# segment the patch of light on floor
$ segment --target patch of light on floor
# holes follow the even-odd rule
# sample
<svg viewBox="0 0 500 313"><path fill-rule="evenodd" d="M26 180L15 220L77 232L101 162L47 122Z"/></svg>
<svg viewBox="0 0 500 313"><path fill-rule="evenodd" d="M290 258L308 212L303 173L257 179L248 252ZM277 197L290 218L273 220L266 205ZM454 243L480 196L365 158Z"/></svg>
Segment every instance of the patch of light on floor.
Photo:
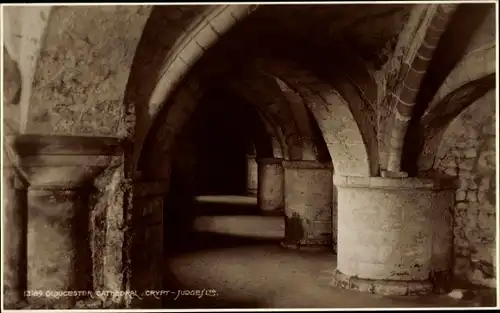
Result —
<svg viewBox="0 0 500 313"><path fill-rule="evenodd" d="M280 239L284 237L284 217L256 216L248 215L246 216L201 216L197 218L194 223L194 226L197 231L209 232L239 236L257 238Z"/></svg>
<svg viewBox="0 0 500 313"><path fill-rule="evenodd" d="M223 204L246 205L257 205L257 198L255 197L248 196L226 195L200 195L195 198L195 201L199 203L204 203Z"/></svg>

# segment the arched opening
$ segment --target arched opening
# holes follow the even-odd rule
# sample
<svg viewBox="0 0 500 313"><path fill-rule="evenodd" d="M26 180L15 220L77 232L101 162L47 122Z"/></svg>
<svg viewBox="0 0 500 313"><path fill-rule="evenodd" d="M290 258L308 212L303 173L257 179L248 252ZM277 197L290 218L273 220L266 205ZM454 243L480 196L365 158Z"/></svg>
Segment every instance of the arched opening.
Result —
<svg viewBox="0 0 500 313"><path fill-rule="evenodd" d="M275 155L269 135L265 130L257 109L233 91L212 87L201 96L197 108L177 136L173 148L174 154L171 167L170 188L164 204L163 231L165 252L163 288L167 290L214 289L219 296L193 300L188 297L180 297L174 301L164 296L162 307L170 308L243 307L261 307L265 305L260 297L285 282L282 275L295 270L295 262L302 258L293 251L282 248L280 244L285 235L285 212L276 212L272 214L263 214L256 197L246 195L249 146L254 146L256 159L273 159ZM318 162L330 165L331 159L319 125L311 122L312 133ZM302 265L306 269L321 264L322 268L332 265L333 248L313 257L306 257ZM258 278L269 274L268 283L255 283L255 278L246 274L246 270L254 273ZM277 276L268 272L267 267L280 265L284 268L276 269ZM241 292L234 292L234 277L239 277L236 285L241 285ZM334 190L333 205L329 210L335 210L336 195ZM314 284L314 280L307 279L305 286ZM306 111L311 121L315 121L310 112Z"/></svg>
<svg viewBox="0 0 500 313"><path fill-rule="evenodd" d="M222 90L212 90L203 99L191 122L193 124L192 139L197 148L196 156L198 161L195 172L196 188L197 195L210 194L226 195L230 194L239 195L244 194L246 190L246 153L255 140L251 131L251 127L257 118L255 110L247 104L227 94L223 94Z"/></svg>
<svg viewBox="0 0 500 313"><path fill-rule="evenodd" d="M249 168L248 155L254 153L253 158L273 158L273 150L271 140L266 132L257 110L250 104L230 90L215 87L208 90L201 98L197 108L176 138L174 147L170 181L170 190L165 200L164 231L166 248L190 244L178 239L180 234L188 234L196 226L210 230L210 223L214 224L213 218L217 216L248 215L259 215L256 197L247 194L249 175L257 179L257 168ZM234 230L239 226L234 224Z"/></svg>
<svg viewBox="0 0 500 313"><path fill-rule="evenodd" d="M289 25L277 25L271 35L256 23L281 9L277 7L265 7L260 15L244 20L232 29L195 64L170 97L166 99L146 139L138 166L139 171L146 177L168 179L170 190L164 202L163 234L165 250L163 288L172 289L217 287L226 299L219 299L211 304L216 307L235 306L262 306L261 301L247 295L250 290L269 301L263 294L284 283L280 273L292 271L298 261L294 250L283 249L281 243L286 241L286 246L320 248L324 253L318 254L320 264L330 264L319 271L336 266L331 255L335 253L336 235L336 194L332 179L332 163L340 164L339 173L344 170L370 174L370 166L363 138L347 101L320 78L316 78L309 62L303 62L308 51L292 51L288 48L304 39L290 37ZM253 141L258 162L258 166L281 174L266 176L277 186L282 186L282 210L269 215L262 212L262 203L242 194L248 165L243 162ZM284 144L282 154L288 163L275 162L272 139L283 137ZM237 272L243 265L258 276L268 276L268 286L253 283L253 279ZM263 67L255 62L256 58L272 60L277 57L286 61L284 67L278 62L278 69ZM292 106L284 95L278 81L289 85L289 89L300 101ZM233 275L242 275L243 293L231 294L236 285L228 280ZM185 302L164 300L163 307L193 307L186 297ZM280 269L268 274L266 264L283 265ZM304 270L315 267L313 259L307 259L303 264ZM260 38L260 44L240 41L244 38ZM241 197L236 201L220 200L229 194ZM287 63L287 59L307 71L297 71ZM314 280L307 279L303 288L314 285ZM192 169L183 172L182 167L187 162ZM302 106L301 113L293 112L297 105ZM216 268L220 268L219 274L209 274ZM339 130L348 132L338 138ZM210 304L200 302L194 305L206 306ZM227 261L240 265L233 268ZM332 113L339 118L330 119ZM314 211L303 210L310 206ZM182 143L190 142L190 148ZM332 160L332 151L337 158Z"/></svg>

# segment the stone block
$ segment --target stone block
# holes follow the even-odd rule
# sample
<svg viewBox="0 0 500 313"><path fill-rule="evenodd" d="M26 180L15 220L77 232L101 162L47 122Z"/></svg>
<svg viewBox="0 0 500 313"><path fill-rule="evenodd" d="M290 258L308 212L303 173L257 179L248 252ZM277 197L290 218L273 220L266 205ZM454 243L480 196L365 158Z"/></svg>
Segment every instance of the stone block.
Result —
<svg viewBox="0 0 500 313"><path fill-rule="evenodd" d="M465 190L458 190L456 194L456 197L455 197L457 201L463 201L465 200L467 195Z"/></svg>
<svg viewBox="0 0 500 313"><path fill-rule="evenodd" d="M209 49L220 37L218 33L217 33L208 23L202 26L200 31L194 39L200 47L201 47L205 50Z"/></svg>
<svg viewBox="0 0 500 313"><path fill-rule="evenodd" d="M477 202L478 198L477 200L477 195L475 191L471 190L470 189L467 193L467 200L472 203Z"/></svg>
<svg viewBox="0 0 500 313"><path fill-rule="evenodd" d="M227 32L236 22L236 20L231 13L231 8L230 10L229 6L220 11L218 14L211 16L207 17L207 19L215 31L220 35L221 35Z"/></svg>
<svg viewBox="0 0 500 313"><path fill-rule="evenodd" d="M466 150L463 153L465 158L469 159L473 159L476 158L477 154L477 150L474 148L470 148Z"/></svg>
<svg viewBox="0 0 500 313"><path fill-rule="evenodd" d="M384 281L374 282L374 290L373 292L377 294L391 296L404 296L408 294L408 283L404 282Z"/></svg>
<svg viewBox="0 0 500 313"><path fill-rule="evenodd" d="M431 282L429 281L422 281L424 282L418 281L411 281L407 283L408 285L408 291L407 295L412 296L420 296L430 294L433 290L433 286Z"/></svg>
<svg viewBox="0 0 500 313"><path fill-rule="evenodd" d="M183 47L179 54L179 57L183 59L189 66L190 67L194 66L194 65L203 54L204 54L205 50L200 46L196 40L196 37L194 37Z"/></svg>
<svg viewBox="0 0 500 313"><path fill-rule="evenodd" d="M350 282L349 289L361 292L365 292L372 293L374 292L374 282L372 281L360 279L356 277L351 277Z"/></svg>

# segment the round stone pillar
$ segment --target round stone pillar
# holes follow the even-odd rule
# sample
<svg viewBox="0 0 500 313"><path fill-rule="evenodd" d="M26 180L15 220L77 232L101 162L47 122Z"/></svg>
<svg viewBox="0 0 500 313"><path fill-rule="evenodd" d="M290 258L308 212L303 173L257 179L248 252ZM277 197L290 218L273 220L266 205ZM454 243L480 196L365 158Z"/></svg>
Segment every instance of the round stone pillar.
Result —
<svg viewBox="0 0 500 313"><path fill-rule="evenodd" d="M290 161L284 160L283 164L285 175L285 237L281 245L290 248L309 248L332 249L332 239L333 225L332 221L333 201L334 194L332 177L333 169L331 164L324 164L314 161Z"/></svg>
<svg viewBox="0 0 500 313"><path fill-rule="evenodd" d="M256 196L258 192L258 166L255 155L247 155L247 195L254 196Z"/></svg>
<svg viewBox="0 0 500 313"><path fill-rule="evenodd" d="M60 308L71 308L78 297L72 296L55 297L51 292L82 291L92 290L92 263L89 238L89 196L93 180L111 161L113 157L120 154L120 140L113 138L66 136L20 135L8 138L10 146L17 155L17 163L22 174L29 184L28 192L27 219L27 300L32 303L39 303L45 306L56 305Z"/></svg>
<svg viewBox="0 0 500 313"><path fill-rule="evenodd" d="M264 158L257 161L258 165L258 207L265 213L280 213L284 212L284 175L283 160L275 158Z"/></svg>
<svg viewBox="0 0 500 313"><path fill-rule="evenodd" d="M334 181L338 191L338 248L337 269L334 280L336 285L343 288L388 295L418 295L433 291L435 274L442 275L450 270L452 257L452 216L454 183L449 179L411 178L355 177L335 176Z"/></svg>
<svg viewBox="0 0 500 313"><path fill-rule="evenodd" d="M3 194L3 205L2 209L3 215L3 234L4 242L3 277L4 287L3 294L4 304L6 309L14 309L19 307L25 298L23 293L26 289L26 221L27 199L26 186L14 167L10 164L3 167L3 180L2 184ZM3 162L7 163L5 157Z"/></svg>

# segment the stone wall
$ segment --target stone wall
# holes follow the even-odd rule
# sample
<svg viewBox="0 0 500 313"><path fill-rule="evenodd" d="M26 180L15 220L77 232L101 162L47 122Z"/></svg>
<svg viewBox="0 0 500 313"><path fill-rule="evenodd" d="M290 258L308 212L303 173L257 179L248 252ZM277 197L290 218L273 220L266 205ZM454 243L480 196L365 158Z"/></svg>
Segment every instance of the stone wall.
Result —
<svg viewBox="0 0 500 313"><path fill-rule="evenodd" d="M98 190L94 195L94 200L91 207L90 220L91 248L93 263L93 284L94 290L123 290L124 275L126 275L126 262L122 259L125 248L124 231L126 224L126 217L124 214L125 201L127 200L127 190L126 181L124 180L122 167L119 165L121 160L117 159L115 164L107 169L96 181ZM120 303L124 299L100 299L105 303L109 302Z"/></svg>
<svg viewBox="0 0 500 313"><path fill-rule="evenodd" d="M438 169L450 175L457 175L461 184L456 191L456 195L454 211L454 246L455 260L454 271L457 278L481 285L495 287L495 258L496 218L495 214L496 184L495 170L496 166L495 143L495 114L495 92L493 91L467 109L454 120L445 132L438 154L441 158Z"/></svg>

